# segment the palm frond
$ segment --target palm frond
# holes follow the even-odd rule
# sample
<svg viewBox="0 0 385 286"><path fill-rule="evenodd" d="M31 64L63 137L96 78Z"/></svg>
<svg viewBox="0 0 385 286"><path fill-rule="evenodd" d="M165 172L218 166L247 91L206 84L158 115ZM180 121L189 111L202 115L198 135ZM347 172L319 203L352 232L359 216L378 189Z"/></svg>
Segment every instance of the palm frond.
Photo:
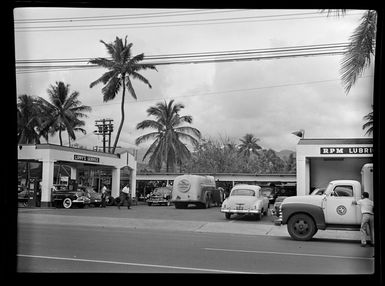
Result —
<svg viewBox="0 0 385 286"><path fill-rule="evenodd" d="M150 83L145 77L140 74L136 72L132 72L130 75L135 79L137 79L148 85L151 89L152 87Z"/></svg>
<svg viewBox="0 0 385 286"><path fill-rule="evenodd" d="M163 126L158 122L154 120L145 120L137 124L136 128L137 130L141 129L152 128L158 130L162 130L163 128Z"/></svg>
<svg viewBox="0 0 385 286"><path fill-rule="evenodd" d="M137 99L137 97L134 89L132 85L131 81L129 77L127 77L126 80L126 85L131 95L134 99Z"/></svg>
<svg viewBox="0 0 385 286"><path fill-rule="evenodd" d="M90 88L91 88L100 83L106 84L110 79L111 78L116 74L116 71L114 70L110 70L112 71L109 71L105 73L98 79L90 84Z"/></svg>
<svg viewBox="0 0 385 286"><path fill-rule="evenodd" d="M112 77L111 77L107 83L102 89L103 97L103 101L106 102L115 98L116 95L119 91L121 84L121 80L116 76Z"/></svg>
<svg viewBox="0 0 385 286"><path fill-rule="evenodd" d="M152 132L147 134L146 134L139 137L135 140L135 144L138 145L139 145L144 142L149 140L156 139L160 136L159 132Z"/></svg>
<svg viewBox="0 0 385 286"><path fill-rule="evenodd" d="M357 80L362 74L365 68L369 66L371 62L371 56L374 55L374 49L376 33L376 29L377 15L375 11L369 11L362 16L360 25L356 28L350 39L350 43L344 54L341 65L341 77L345 88L345 92L348 93Z"/></svg>

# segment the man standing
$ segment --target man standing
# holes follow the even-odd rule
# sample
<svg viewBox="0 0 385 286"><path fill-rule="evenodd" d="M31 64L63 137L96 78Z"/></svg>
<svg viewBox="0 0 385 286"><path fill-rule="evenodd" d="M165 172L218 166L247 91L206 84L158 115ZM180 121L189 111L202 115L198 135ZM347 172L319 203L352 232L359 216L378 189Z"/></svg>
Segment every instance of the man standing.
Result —
<svg viewBox="0 0 385 286"><path fill-rule="evenodd" d="M362 199L357 201L353 201L353 204L359 205L361 209L362 216L361 225L361 247L365 247L367 243L366 237L368 235L370 239L368 243L369 245L374 246L374 215L373 211L374 203L369 198L369 193L365 192L363 192L362 197Z"/></svg>
<svg viewBox="0 0 385 286"><path fill-rule="evenodd" d="M102 201L101 203L101 207L104 208L106 207L106 200L107 192L107 188L105 184L104 183L101 191L101 197Z"/></svg>
<svg viewBox="0 0 385 286"><path fill-rule="evenodd" d="M129 185L128 182L122 190L120 196L120 201L118 205L118 209L120 209L120 206L123 205L125 200L127 200L127 208L130 209L131 203L131 197L130 192Z"/></svg>

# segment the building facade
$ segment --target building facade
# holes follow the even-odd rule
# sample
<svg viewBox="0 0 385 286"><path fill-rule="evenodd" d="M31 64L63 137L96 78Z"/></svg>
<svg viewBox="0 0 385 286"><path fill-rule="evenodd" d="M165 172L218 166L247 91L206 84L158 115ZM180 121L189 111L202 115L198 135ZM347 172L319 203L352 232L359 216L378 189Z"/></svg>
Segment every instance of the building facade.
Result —
<svg viewBox="0 0 385 286"><path fill-rule="evenodd" d="M307 195L315 188L325 188L330 181L339 179L356 180L361 182L361 170L364 164L369 163L373 163L373 140L369 138L350 138L346 139L300 139L296 148L297 188L297 195Z"/></svg>
<svg viewBox="0 0 385 286"><path fill-rule="evenodd" d="M41 164L41 176L40 180L41 190L41 206L51 206L51 189L54 184L54 180L55 176L54 171L56 166L65 165L70 169L68 176L70 180L76 180L81 183L86 182L90 183L95 182L96 178L95 174L99 174L99 177L103 177L102 183L107 183L111 189L111 194L114 198L118 196L121 188L121 178L123 173L125 178L128 178L132 195L135 196L136 180L136 161L134 157L126 151L116 154L105 153L83 149L48 144L24 145L18 145L18 162L29 162ZM101 183L99 179L99 188Z"/></svg>

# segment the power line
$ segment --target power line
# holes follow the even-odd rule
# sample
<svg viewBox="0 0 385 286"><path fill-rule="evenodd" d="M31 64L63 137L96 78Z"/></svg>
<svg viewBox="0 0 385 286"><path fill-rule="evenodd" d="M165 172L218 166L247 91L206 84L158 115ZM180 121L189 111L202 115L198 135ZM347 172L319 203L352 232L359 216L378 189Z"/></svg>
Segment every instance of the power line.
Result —
<svg viewBox="0 0 385 286"><path fill-rule="evenodd" d="M102 24L65 26L51 26L29 27L15 27L15 32L20 32L35 31L39 32L44 31L73 31L86 30L109 29L116 29L123 28L127 29L134 28L144 28L178 26L204 25L217 24L240 23L249 22L269 21L290 20L299 19L322 18L326 17L322 15L318 16L302 17L287 18L269 19L261 19L261 17L287 17L288 14L284 15L279 15L256 16L244 17L211 19L189 20L170 21L156 22L132 23L106 24ZM345 16L361 15L360 13L356 13L354 14L350 14Z"/></svg>
<svg viewBox="0 0 385 286"><path fill-rule="evenodd" d="M142 63L145 64L159 65L182 64L209 63L215 62L216 63L223 62L240 61L274 59L293 57L298 57L342 54L348 44L342 43L336 43L334 44L325 44L285 47L242 50L221 51L211 52L185 53L162 55L154 55L145 57ZM20 73L33 70L38 71L44 69L52 71L59 69L70 69L93 68L98 68L98 66L93 64L89 64L90 59L80 58L75 59L54 59L16 60L16 70Z"/></svg>
<svg viewBox="0 0 385 286"><path fill-rule="evenodd" d="M109 20L132 19L145 18L166 17L170 17L192 15L200 15L213 14L235 12L240 12L247 11L247 9L214 10L202 9L195 9L197 10L177 11L165 12L153 13L131 14L119 15L97 16L70 17L43 18L37 19L24 19L14 20L15 24L43 23L66 22L89 21L102 21Z"/></svg>
<svg viewBox="0 0 385 286"><path fill-rule="evenodd" d="M199 57L217 56L236 55L275 52L299 51L316 50L342 48L346 48L350 43L333 43L331 44L322 44L306 45L292 46L269 48L252 49L240 50L236 50L201 52L183 53L179 53L160 55L151 55L143 57L147 60L156 59L184 58ZM46 63L87 63L92 59L90 58L68 58L66 59L43 59L21 60L16 60L16 64ZM111 60L111 57L107 58Z"/></svg>
<svg viewBox="0 0 385 286"><path fill-rule="evenodd" d="M144 64L159 66L160 65L185 64L213 63L231 62L246 61L255 60L278 59L286 58L303 57L315 56L328 55L337 55L342 54L345 52L342 50L338 51L324 52L312 53L308 53L283 55L264 56L244 57L240 58L240 57L236 58L236 57L221 59L214 59L192 60L163 61L155 62L141 62ZM73 65L51 66L47 65L45 66L17 66L16 69L19 69L19 73L21 73L20 68L21 70L26 69L31 69L35 68L40 69L46 69L75 68L79 69L80 68L86 68L84 69L93 68L102 68L96 65Z"/></svg>

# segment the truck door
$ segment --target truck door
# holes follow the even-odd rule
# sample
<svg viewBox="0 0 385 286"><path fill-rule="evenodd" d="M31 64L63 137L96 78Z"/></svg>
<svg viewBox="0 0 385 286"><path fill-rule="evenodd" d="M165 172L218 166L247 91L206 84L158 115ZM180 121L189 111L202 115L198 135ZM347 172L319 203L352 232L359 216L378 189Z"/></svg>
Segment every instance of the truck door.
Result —
<svg viewBox="0 0 385 286"><path fill-rule="evenodd" d="M325 217L327 224L357 224L357 209L356 205L351 205L354 199L353 192L353 185L338 185L334 187L333 191L326 195L324 199L324 207Z"/></svg>

